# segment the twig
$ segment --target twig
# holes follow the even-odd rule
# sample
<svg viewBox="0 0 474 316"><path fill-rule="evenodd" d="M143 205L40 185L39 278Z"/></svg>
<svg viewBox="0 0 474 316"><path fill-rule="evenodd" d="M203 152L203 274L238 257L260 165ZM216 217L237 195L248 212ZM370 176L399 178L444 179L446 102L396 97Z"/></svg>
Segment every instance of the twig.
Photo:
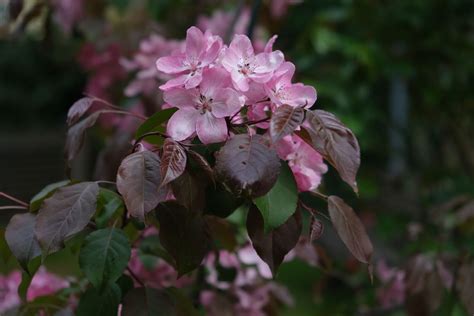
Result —
<svg viewBox="0 0 474 316"><path fill-rule="evenodd" d="M144 121L147 120L147 117L134 113L125 111L123 110L102 110L97 112L101 113L108 113L119 114L128 115L134 117L135 117Z"/></svg>
<svg viewBox="0 0 474 316"><path fill-rule="evenodd" d="M29 207L29 204L16 198L9 195L3 192L0 192L0 196L4 196L3 197L19 204L26 207Z"/></svg>
<svg viewBox="0 0 474 316"><path fill-rule="evenodd" d="M126 267L128 268L126 268L132 278L137 282L143 287L145 287L145 286L144 282L139 279L137 275L133 272L129 266Z"/></svg>
<svg viewBox="0 0 474 316"><path fill-rule="evenodd" d="M317 191L309 191L310 194L317 197L325 200L326 201L328 200L328 196Z"/></svg>
<svg viewBox="0 0 474 316"><path fill-rule="evenodd" d="M136 139L134 143L134 147L141 141L145 138L149 136L160 136L164 138L165 138L169 137L165 134L161 132L157 131L152 131L154 132L149 132L142 135L138 138Z"/></svg>
<svg viewBox="0 0 474 316"><path fill-rule="evenodd" d="M27 210L28 208L29 207L21 206L0 206L0 210L16 209L18 209Z"/></svg>
<svg viewBox="0 0 474 316"><path fill-rule="evenodd" d="M253 125L263 122L267 121L271 118L269 117L267 117L262 119L254 121L249 121L242 123L236 124L232 124L236 127L246 126Z"/></svg>
<svg viewBox="0 0 474 316"><path fill-rule="evenodd" d="M120 110L124 110L122 108L111 103L105 100L95 96L85 93L84 94L84 95L95 100L96 101L100 102L111 108Z"/></svg>

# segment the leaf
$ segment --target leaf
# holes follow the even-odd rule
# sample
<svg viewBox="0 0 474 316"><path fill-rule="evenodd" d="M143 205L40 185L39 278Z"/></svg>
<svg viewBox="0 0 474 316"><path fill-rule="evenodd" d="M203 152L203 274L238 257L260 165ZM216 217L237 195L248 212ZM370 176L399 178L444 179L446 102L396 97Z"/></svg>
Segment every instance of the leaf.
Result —
<svg viewBox="0 0 474 316"><path fill-rule="evenodd" d="M99 186L94 182L84 182L58 189L52 196L44 201L42 206L39 211L35 228L36 236L45 255L59 250L62 246L65 239L79 232L84 229L96 211L97 197L99 190Z"/></svg>
<svg viewBox="0 0 474 316"><path fill-rule="evenodd" d="M459 298L464 305L469 314L474 314L474 300L472 299L472 295L474 292L474 261L466 262L462 263L459 269L458 273L458 277L456 283L456 287L459 294Z"/></svg>
<svg viewBox="0 0 474 316"><path fill-rule="evenodd" d="M131 255L131 248L127 237L121 230L113 228L105 228L96 231L87 236L79 254L79 265L86 276L93 285L98 288L107 284L114 283L122 274L127 265Z"/></svg>
<svg viewBox="0 0 474 316"><path fill-rule="evenodd" d="M218 250L222 248L229 251L233 251L238 246L238 242L236 236L237 230L234 225L227 221L221 218L214 216L209 216L208 214L205 218L206 223L213 241L218 246Z"/></svg>
<svg viewBox="0 0 474 316"><path fill-rule="evenodd" d="M310 242L312 242L320 238L323 233L324 229L324 226L322 222L317 219L314 215L311 215L310 229L309 234L309 238Z"/></svg>
<svg viewBox="0 0 474 316"><path fill-rule="evenodd" d="M113 283L104 290L99 292L99 289L91 287L82 295L76 312L77 316L118 316L118 309L121 299L121 291L118 285Z"/></svg>
<svg viewBox="0 0 474 316"><path fill-rule="evenodd" d="M247 230L253 246L257 253L263 261L267 263L274 276L287 253L296 246L302 231L301 213L297 210L284 224L270 232L265 234L263 227L264 223L263 218L256 206L252 205L247 216Z"/></svg>
<svg viewBox="0 0 474 316"><path fill-rule="evenodd" d="M67 116L67 122L68 126L70 126L78 122L83 115L90 109L95 100L93 98L89 97L83 97L75 102L69 109Z"/></svg>
<svg viewBox="0 0 474 316"><path fill-rule="evenodd" d="M36 215L29 213L17 214L12 217L6 229L5 236L6 241L10 249L24 270L28 272L28 263L34 258L41 255L41 249L35 235Z"/></svg>
<svg viewBox="0 0 474 316"><path fill-rule="evenodd" d="M303 108L299 107L293 107L285 104L278 107L273 114L270 121L270 127L269 129L271 138L273 143L275 143L285 136L290 134L296 130L304 121L305 112Z"/></svg>
<svg viewBox="0 0 474 316"><path fill-rule="evenodd" d="M168 109L164 109L159 111L155 113L140 125L136 131L135 135L135 139L141 138L145 134L151 132L157 131L161 131L162 125L164 123L179 109L175 108L170 108Z"/></svg>
<svg viewBox="0 0 474 316"><path fill-rule="evenodd" d="M161 316L176 315L176 307L170 295L164 291L153 288L147 288L141 287L133 289L125 296L122 307L122 316Z"/></svg>
<svg viewBox="0 0 474 316"><path fill-rule="evenodd" d="M206 191L206 203L205 210L206 214L211 214L223 218L230 216L236 209L244 203L244 199L236 197L234 194L229 191L220 183L216 183L216 186L209 186Z"/></svg>
<svg viewBox="0 0 474 316"><path fill-rule="evenodd" d="M187 161L187 157L186 152L182 146L178 143L170 138L167 138L164 143L162 148L161 165L161 187L169 183L180 176L185 170Z"/></svg>
<svg viewBox="0 0 474 316"><path fill-rule="evenodd" d="M65 150L66 158L69 164L76 157L83 145L85 136L86 130L91 127L95 124L101 112L96 112L89 116L85 119L70 127L67 133Z"/></svg>
<svg viewBox="0 0 474 316"><path fill-rule="evenodd" d="M191 210L196 211L203 211L205 204L205 194L208 184L207 178L204 173L199 170L192 169L189 163L187 167L183 174L173 181L171 183L171 187L174 195L179 203Z"/></svg>
<svg viewBox="0 0 474 316"><path fill-rule="evenodd" d="M59 188L67 185L71 182L68 180L64 180L62 181L50 184L45 187L31 199L30 203L29 208L31 212L35 212L40 208L41 204L44 200L45 199L49 197Z"/></svg>
<svg viewBox="0 0 474 316"><path fill-rule="evenodd" d="M360 164L360 150L358 142L352 131L341 123L333 114L322 110L316 110L314 111L307 111L305 128L309 134L313 148L317 151L336 169L343 180L351 186L356 193L358 192L356 177Z"/></svg>
<svg viewBox="0 0 474 316"><path fill-rule="evenodd" d="M198 167L205 173L212 182L214 182L214 172L211 166L207 160L200 154L192 150L188 150L187 153L190 158L191 161L195 162Z"/></svg>
<svg viewBox="0 0 474 316"><path fill-rule="evenodd" d="M329 196L328 201L328 209L331 220L339 236L351 253L361 262L369 264L370 262L373 251L373 247L363 225L351 207L346 204L342 199L336 196Z"/></svg>
<svg viewBox="0 0 474 316"><path fill-rule="evenodd" d="M126 157L122 162L118 170L117 179L117 188L119 192L123 197L128 211L132 216L144 221L145 215L156 207L160 201L164 200L166 196L166 188L160 188L160 183L161 179L160 172L160 160L157 155L150 151L140 151L132 154Z"/></svg>
<svg viewBox="0 0 474 316"><path fill-rule="evenodd" d="M296 211L298 198L298 193L295 179L291 170L285 162L282 167L276 183L270 191L265 195L254 199L253 201L260 211L264 220L264 231L267 232L280 226Z"/></svg>
<svg viewBox="0 0 474 316"><path fill-rule="evenodd" d="M124 209L124 203L120 195L108 189L100 188L97 204L97 210L95 218L95 222L98 227L102 228L106 227L109 222L118 212L122 212Z"/></svg>
<svg viewBox="0 0 474 316"><path fill-rule="evenodd" d="M177 269L180 276L193 270L199 266L210 247L211 242L210 237L206 229L206 225L203 216L195 212L192 212L183 206L174 201L167 201L169 202L160 203L156 212L160 225L160 232L159 234L161 243L165 249L169 252L176 262Z"/></svg>
<svg viewBox="0 0 474 316"><path fill-rule="evenodd" d="M257 134L255 135L239 134L230 139L220 150L216 155L216 163L215 170L218 177L234 192L239 195L243 193L251 197L256 197L265 195L273 186L277 180L280 167L280 162L275 150L269 147L266 139L262 136Z"/></svg>

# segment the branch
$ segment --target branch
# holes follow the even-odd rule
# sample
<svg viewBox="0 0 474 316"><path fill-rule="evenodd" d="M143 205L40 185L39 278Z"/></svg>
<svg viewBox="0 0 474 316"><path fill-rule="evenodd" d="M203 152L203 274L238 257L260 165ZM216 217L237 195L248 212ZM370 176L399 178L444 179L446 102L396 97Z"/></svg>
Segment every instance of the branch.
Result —
<svg viewBox="0 0 474 316"><path fill-rule="evenodd" d="M0 192L0 197L3 196L3 197L19 204L27 208L28 206L29 208L29 204L16 198L9 195L3 192Z"/></svg>
<svg viewBox="0 0 474 316"><path fill-rule="evenodd" d="M28 208L29 207L21 206L0 206L0 210L16 209L27 210Z"/></svg>
<svg viewBox="0 0 474 316"><path fill-rule="evenodd" d="M269 117L264 118L259 120L253 121L248 121L243 123L237 124L233 124L234 127L239 127L253 125L263 122L267 121L271 118Z"/></svg>
<svg viewBox="0 0 474 316"><path fill-rule="evenodd" d="M143 287L145 287L145 285L143 281L139 279L137 275L133 272L129 266L126 267L128 268L126 268L131 277L138 283Z"/></svg>

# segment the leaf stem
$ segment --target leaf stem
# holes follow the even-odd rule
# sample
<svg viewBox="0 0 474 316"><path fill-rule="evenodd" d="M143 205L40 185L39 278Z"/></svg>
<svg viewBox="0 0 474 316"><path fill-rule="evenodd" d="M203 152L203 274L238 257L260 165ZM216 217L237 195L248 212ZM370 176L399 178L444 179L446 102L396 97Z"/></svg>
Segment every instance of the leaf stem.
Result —
<svg viewBox="0 0 474 316"><path fill-rule="evenodd" d="M127 268L126 268L131 277L138 283L143 287L145 287L145 285L143 281L138 278L138 277L132 270L128 265Z"/></svg>
<svg viewBox="0 0 474 316"><path fill-rule="evenodd" d="M317 191L309 191L310 194L314 196L322 199L326 201L328 200L328 196Z"/></svg>
<svg viewBox="0 0 474 316"><path fill-rule="evenodd" d="M16 198L9 195L3 192L0 192L0 196L4 196L3 197L19 204L25 207L29 207L29 204Z"/></svg>
<svg viewBox="0 0 474 316"><path fill-rule="evenodd" d="M237 124L233 124L234 127L238 127L245 126L253 125L263 122L267 121L271 118L269 117L264 118L259 120L253 121L248 121L243 123Z"/></svg>
<svg viewBox="0 0 474 316"><path fill-rule="evenodd" d="M142 135L138 138L135 140L134 147L141 141L145 138L149 136L157 135L163 137L163 138L167 138L168 136L165 134L161 132L157 131L152 131L154 132L149 132Z"/></svg>
<svg viewBox="0 0 474 316"><path fill-rule="evenodd" d="M131 116L139 119L144 121L147 120L147 117L134 113L122 110L102 110L97 112L101 113L106 113L121 114Z"/></svg>
<svg viewBox="0 0 474 316"><path fill-rule="evenodd" d="M0 206L0 210L16 209L18 209L27 210L28 208L24 206L18 206L14 205L16 206Z"/></svg>
<svg viewBox="0 0 474 316"><path fill-rule="evenodd" d="M100 102L109 107L115 109L119 110L123 110L122 108L107 101L98 97L85 93L84 94L84 95L95 100L95 101Z"/></svg>

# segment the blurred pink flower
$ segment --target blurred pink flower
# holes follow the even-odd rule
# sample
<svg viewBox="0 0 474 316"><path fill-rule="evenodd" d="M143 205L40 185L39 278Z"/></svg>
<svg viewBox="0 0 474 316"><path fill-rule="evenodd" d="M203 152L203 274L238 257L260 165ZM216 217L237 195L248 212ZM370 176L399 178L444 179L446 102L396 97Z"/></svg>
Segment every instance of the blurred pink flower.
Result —
<svg viewBox="0 0 474 316"><path fill-rule="evenodd" d="M188 138L196 132L200 140L205 144L220 142L227 140L227 126L225 118L237 113L243 104L243 100L239 96L233 89L229 88L230 80L228 75L223 69L214 67L204 71L202 81L199 87L187 90L182 88L176 88L165 91L164 95L164 99L168 104L180 108L169 120L167 128L168 134L174 139L180 141Z"/></svg>
<svg viewBox="0 0 474 316"><path fill-rule="evenodd" d="M273 75L273 73L281 64L285 60L282 51L265 52L255 55L254 49L250 40L246 35L235 35L229 47L224 51L222 61L221 60L223 66L231 75L235 88L244 92L249 90L249 82L254 81L258 83L265 83L269 81Z"/></svg>
<svg viewBox="0 0 474 316"><path fill-rule="evenodd" d="M286 14L290 5L293 5L298 4L303 2L303 0L271 0L270 7L272 16L276 18L279 18Z"/></svg>
<svg viewBox="0 0 474 316"><path fill-rule="evenodd" d="M184 52L174 52L172 55L159 58L156 64L157 69L167 74L178 74L178 77L172 79L159 88L165 91L175 87L179 87L183 86L187 89L193 88L197 86L201 83L203 69L211 64L217 57L222 45L222 41L217 40L209 34L204 34L196 27L190 27L187 32Z"/></svg>
<svg viewBox="0 0 474 316"><path fill-rule="evenodd" d="M8 275L4 276L0 274L0 314L1 314L19 305L20 303L20 299L18 295L18 287L21 281L21 273L18 271L13 271Z"/></svg>
<svg viewBox="0 0 474 316"><path fill-rule="evenodd" d="M323 157L309 145L304 142L301 138L295 135L287 135L277 145L277 150L280 158L287 161L294 175L299 191L311 191L315 189L320 185L323 174L328 170L327 166L323 161Z"/></svg>
<svg viewBox="0 0 474 316"><path fill-rule="evenodd" d="M226 37L228 31L234 17L235 12L231 11L215 10L211 17L201 16L198 19L197 26L203 31L209 31L224 38ZM238 34L245 34L250 20L250 11L246 8L242 10L242 11L235 24L234 28L231 32L231 35Z"/></svg>
<svg viewBox="0 0 474 316"><path fill-rule="evenodd" d="M83 15L84 0L53 0L52 3L54 10L54 18L58 24L62 27L64 33L69 34L72 30L75 24L80 21Z"/></svg>
<svg viewBox="0 0 474 316"><path fill-rule="evenodd" d="M385 261L382 260L377 263L376 270L376 275L383 285L376 290L377 297L382 307L387 308L399 305L403 303L405 299L405 271L395 268L388 267Z"/></svg>

